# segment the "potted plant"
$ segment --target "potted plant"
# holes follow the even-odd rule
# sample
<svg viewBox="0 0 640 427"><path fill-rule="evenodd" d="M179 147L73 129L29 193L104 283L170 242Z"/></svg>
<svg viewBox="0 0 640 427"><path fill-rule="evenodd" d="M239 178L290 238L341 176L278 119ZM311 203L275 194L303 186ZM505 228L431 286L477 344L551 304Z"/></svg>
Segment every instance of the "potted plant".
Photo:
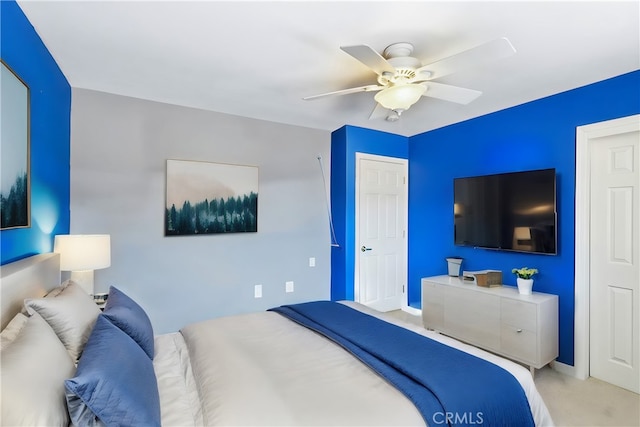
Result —
<svg viewBox="0 0 640 427"><path fill-rule="evenodd" d="M517 278L517 283L518 289L520 294L527 295L531 294L532 290L533 282L532 276L538 273L538 270L534 268L523 267L521 268L516 268L512 269L512 273L516 274Z"/></svg>

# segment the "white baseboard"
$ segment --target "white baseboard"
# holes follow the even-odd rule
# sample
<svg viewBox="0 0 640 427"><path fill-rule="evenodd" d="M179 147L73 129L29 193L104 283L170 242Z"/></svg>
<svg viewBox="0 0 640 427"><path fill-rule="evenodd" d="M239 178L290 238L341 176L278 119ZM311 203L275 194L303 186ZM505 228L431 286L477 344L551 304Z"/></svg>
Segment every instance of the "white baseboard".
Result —
<svg viewBox="0 0 640 427"><path fill-rule="evenodd" d="M422 316L422 311L419 309L409 306L404 306L406 307L402 307L402 311L403 311L416 316Z"/></svg>
<svg viewBox="0 0 640 427"><path fill-rule="evenodd" d="M553 369L558 372L575 378L582 379L586 379L584 378L580 378L577 371L575 367L573 366L556 361L555 361L551 363L552 370Z"/></svg>

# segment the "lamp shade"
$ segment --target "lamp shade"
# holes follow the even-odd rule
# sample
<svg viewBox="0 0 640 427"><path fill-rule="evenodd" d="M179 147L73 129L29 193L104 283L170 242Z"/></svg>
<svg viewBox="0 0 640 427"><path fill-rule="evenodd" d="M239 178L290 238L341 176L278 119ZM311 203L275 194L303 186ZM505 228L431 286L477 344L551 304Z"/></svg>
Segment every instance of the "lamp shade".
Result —
<svg viewBox="0 0 640 427"><path fill-rule="evenodd" d="M384 107L391 110L398 111L396 110L404 111L417 102L426 90L426 86L419 84L404 84L390 87L379 92L375 95L374 99Z"/></svg>
<svg viewBox="0 0 640 427"><path fill-rule="evenodd" d="M63 271L75 271L92 270L105 268L110 266L111 262L110 253L110 235L56 235L54 241L54 252L60 253L60 269Z"/></svg>
<svg viewBox="0 0 640 427"><path fill-rule="evenodd" d="M530 227L515 227L514 230L514 239L521 240L529 240L532 238L531 235L531 231Z"/></svg>

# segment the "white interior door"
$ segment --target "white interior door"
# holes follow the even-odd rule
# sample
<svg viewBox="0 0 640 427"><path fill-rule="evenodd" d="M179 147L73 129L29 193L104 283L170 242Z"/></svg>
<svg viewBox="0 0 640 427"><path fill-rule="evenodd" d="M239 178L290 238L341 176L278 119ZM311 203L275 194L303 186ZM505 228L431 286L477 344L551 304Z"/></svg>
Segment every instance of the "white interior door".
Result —
<svg viewBox="0 0 640 427"><path fill-rule="evenodd" d="M640 394L640 171L640 132L636 130L632 132L618 133L591 140L590 225L590 375Z"/></svg>
<svg viewBox="0 0 640 427"><path fill-rule="evenodd" d="M388 311L399 309L406 303L407 259L407 182L408 160L357 153L356 162L356 268L355 293L357 301L380 311Z"/></svg>

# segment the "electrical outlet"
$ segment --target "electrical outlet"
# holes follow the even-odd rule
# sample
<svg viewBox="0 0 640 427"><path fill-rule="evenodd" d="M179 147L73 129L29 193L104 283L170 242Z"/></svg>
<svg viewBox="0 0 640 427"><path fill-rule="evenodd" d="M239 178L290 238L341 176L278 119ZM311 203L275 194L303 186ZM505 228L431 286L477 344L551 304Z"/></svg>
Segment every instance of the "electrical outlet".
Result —
<svg viewBox="0 0 640 427"><path fill-rule="evenodd" d="M254 286L254 298L262 298L262 285L260 284L258 284Z"/></svg>
<svg viewBox="0 0 640 427"><path fill-rule="evenodd" d="M285 284L285 291L288 293L294 292L294 282L292 281L287 281Z"/></svg>
<svg viewBox="0 0 640 427"><path fill-rule="evenodd" d="M309 260L309 267L315 267L316 265L316 261L315 257L310 257Z"/></svg>

